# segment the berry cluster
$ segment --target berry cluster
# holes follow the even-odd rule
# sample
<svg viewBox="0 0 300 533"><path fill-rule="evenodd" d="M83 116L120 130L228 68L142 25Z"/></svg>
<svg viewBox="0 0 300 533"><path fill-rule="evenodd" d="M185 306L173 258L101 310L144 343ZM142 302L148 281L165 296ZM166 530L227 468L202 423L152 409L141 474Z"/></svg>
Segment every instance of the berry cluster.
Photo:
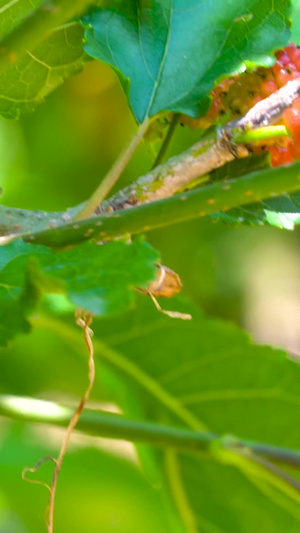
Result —
<svg viewBox="0 0 300 533"><path fill-rule="evenodd" d="M230 121L244 114L258 102L268 96L291 80L300 76L300 50L295 44L291 44L282 50L276 52L276 62L271 68L258 67L255 71L229 77L221 82L211 93L212 101L210 109L206 115L198 120L188 123L193 127L206 128L220 120L222 116ZM271 145L258 148L267 150L271 153L271 159L272 167L300 159L300 98L294 102L293 106L284 112L281 123L285 124L291 134L291 138L287 137L274 144L274 139Z"/></svg>

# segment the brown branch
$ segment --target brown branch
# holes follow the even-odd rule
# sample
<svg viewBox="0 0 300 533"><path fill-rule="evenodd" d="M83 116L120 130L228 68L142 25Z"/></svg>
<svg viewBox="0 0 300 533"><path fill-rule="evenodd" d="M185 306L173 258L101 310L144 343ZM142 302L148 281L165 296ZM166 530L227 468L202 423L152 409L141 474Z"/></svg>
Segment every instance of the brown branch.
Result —
<svg viewBox="0 0 300 533"><path fill-rule="evenodd" d="M235 128L250 129L255 129L276 123L281 117L284 111L292 105L296 98L300 97L300 78L296 79L288 82L288 83L265 99L259 102L243 116L229 123L223 127L223 130L231 131Z"/></svg>
<svg viewBox="0 0 300 533"><path fill-rule="evenodd" d="M273 124L281 117L284 110L291 106L295 99L300 96L300 78L290 82L267 98L258 103L242 117L228 123L206 139L197 143L184 152L152 170L104 202L96 209L95 214L101 214L170 197L196 179L207 174L216 168L220 167L238 157L245 157L248 153L244 146L233 143L232 139L236 130L256 129ZM82 205L69 209L65 212L50 213L39 211L29 211L4 207L0 207L0 235L16 236L33 230L38 231L63 225L68 222L82 210ZM7 237L2 237L0 244L5 244Z"/></svg>
<svg viewBox="0 0 300 533"><path fill-rule="evenodd" d="M289 82L277 91L255 105L243 116L226 124L217 130L217 140L213 135L210 139L198 142L183 153L170 159L164 164L159 166L124 189L99 206L95 213L99 214L112 209L116 210L169 197L196 179L229 162L236 158L246 157L248 152L245 146L231 142L236 130L253 130L273 124L280 119L284 111L292 105L296 98L300 97L300 78Z"/></svg>
<svg viewBox="0 0 300 533"><path fill-rule="evenodd" d="M115 195L99 206L95 213L99 214L113 210L123 209L128 207L163 199L171 196L181 189L186 187L192 181L233 160L237 157L246 157L248 153L247 149L241 145L234 145L230 142L228 133L225 138L214 138L197 143L183 153L170 159L164 164L157 167L150 172L119 192Z"/></svg>

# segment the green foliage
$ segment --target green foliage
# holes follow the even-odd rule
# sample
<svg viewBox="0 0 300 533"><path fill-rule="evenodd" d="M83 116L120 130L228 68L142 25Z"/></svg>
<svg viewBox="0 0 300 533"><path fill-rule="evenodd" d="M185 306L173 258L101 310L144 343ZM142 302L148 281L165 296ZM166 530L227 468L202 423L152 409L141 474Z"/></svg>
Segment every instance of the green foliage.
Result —
<svg viewBox="0 0 300 533"><path fill-rule="evenodd" d="M65 251L53 251L45 247L26 244L21 241L15 241L4 248L0 260L0 280L1 317L0 343L4 343L17 333L28 330L29 326L26 320L27 315L32 313L42 293L66 293L73 304L83 308L97 315L105 316L126 309L133 301L137 287L145 287L150 280L154 279L156 270L154 265L159 259L157 252L147 243L135 240L131 245L121 241L100 245L89 243L77 248Z"/></svg>
<svg viewBox="0 0 300 533"><path fill-rule="evenodd" d="M300 367L286 358L285 352L266 346L255 345L244 332L232 324L205 316L199 309L178 300L167 303L170 308L192 313L193 320L189 322L174 320L154 312L150 301L139 302L139 310L130 312L126 323L120 317L97 321L94 326L95 334L109 349L101 350L103 359L126 377L127 386L135 386L136 393L141 395L147 418L155 421L166 417L174 423L195 429L215 431L222 434L230 434L248 440L259 440L281 446L297 447L298 439L297 427L299 416L297 396L300 391ZM277 431L280 420L281 432Z"/></svg>
<svg viewBox="0 0 300 533"><path fill-rule="evenodd" d="M0 15L0 28L1 38L3 38L11 32L20 22L23 19L31 13L33 9L37 7L41 4L41 0L18 0L17 2L13 2L5 0L1 0Z"/></svg>
<svg viewBox="0 0 300 533"><path fill-rule="evenodd" d="M45 97L62 83L65 78L80 71L84 67L85 55L82 49L83 30L79 23L72 23L56 29L47 40L41 43L20 60L0 77L0 114L6 118L17 118L20 113L32 111L43 102Z"/></svg>
<svg viewBox="0 0 300 533"><path fill-rule="evenodd" d="M151 307L145 303L138 313L133 312L125 323L118 319L96 324L96 336L110 348L101 350L102 358L121 373L130 390L134 390L137 397L136 401L144 406L144 418L156 421L167 421L179 426L187 426L194 429L207 429L251 440L259 440L289 447L297 447L299 418L298 398L300 391L300 368L287 359L284 353L265 346L255 346L244 333L232 325L205 317L198 311L192 308L193 320L189 323L171 320L162 316L154 316ZM257 476L254 467L247 471L228 465L221 465L204 457L191 457L181 454L168 460L168 451L164 467L171 492L176 493L176 487L181 486L183 494L179 499L178 507L186 497L195 526L194 531L251 532L263 522L267 531L281 533L286 526L289 531L296 531L299 526L300 515L297 503ZM181 308L178 302L171 307Z"/></svg>
<svg viewBox="0 0 300 533"><path fill-rule="evenodd" d="M164 500L162 488L151 486L137 468L132 459L124 460L116 454L109 454L94 444L91 438L89 446L74 451L64 465L64 479L61 487L65 496L61 501L57 500L56 509L56 519L57 529L79 533L86 529L89 533L111 533L121 526L123 533L140 533L141 529L146 533L153 533L153 526L158 533L182 533L171 519L171 506ZM47 493L45 489L20 481L20 473L25 464L33 464L38 457L57 454L57 446L44 430L36 430L31 427L22 427L13 423L5 434L1 443L0 522L2 530L6 533L23 533L28 530L32 533L40 533L45 530L43 513L32 512L32 507L42 510L47 504ZM47 481L52 471L52 464L43 466L40 476ZM21 440L23 442L22 449L18 448ZM79 492L77 483L81 484Z"/></svg>
<svg viewBox="0 0 300 533"><path fill-rule="evenodd" d="M258 203L248 205L250 206L232 209L227 212L216 212L211 215L212 220L217 221L221 221L228 225L231 225L236 228L242 225L251 226L259 225L258 226L268 225L276 227L281 229L292 230L294 229L295 225L300 223L300 215L287 212L281 212L272 208L268 201Z"/></svg>
<svg viewBox="0 0 300 533"><path fill-rule="evenodd" d="M149 3L130 1L122 3L116 10L101 10L92 13L84 18L84 22L88 27L85 34L87 43L84 47L88 54L110 64L117 74L126 92L129 92L129 100L133 114L139 122L164 110L168 110L184 113L196 118L207 110L209 103L207 95L217 79L222 75L241 71L245 62L268 66L274 62L271 52L287 44L289 35L287 18L290 12L290 2L281 0L260 2L244 0L237 2L219 0L215 2L197 4L192 0L155 0Z"/></svg>
<svg viewBox="0 0 300 533"><path fill-rule="evenodd" d="M32 111L43 102L45 96L59 86L69 76L78 72L83 68L86 57L82 47L83 29L79 23L73 22L56 28L47 39L35 46L19 59L11 55L11 67L0 75L0 114L6 118L17 118L21 113ZM39 5L39 1L18 0L17 2L9 2L5 0L1 2L0 19L1 39L15 29L33 9Z"/></svg>
<svg viewBox="0 0 300 533"><path fill-rule="evenodd" d="M198 308L204 306L211 313L249 325L255 313L264 327L269 313L250 309L249 296L256 290L250 252L270 228L252 228L251 239L243 227L236 238L230 228L206 223L201 217L219 218L234 226L244 224L290 227L300 222L299 163L271 170L265 156L239 160L210 174L211 183L157 202L138 203L135 193L110 209L105 202L102 215L74 222L80 204L63 212L38 211L52 187L48 206L57 211L58 194L66 205L82 202L123 141L121 133L134 127L132 119L111 77L106 84L107 66L90 62L82 82L68 85L31 118L21 117L23 112L32 110L66 77L80 70L87 58L81 42L85 31L85 51L113 68L126 91L131 109L138 123L168 109L195 117L207 110L209 92L217 80L248 67L273 64L273 50L288 44L290 0L223 0L200 2L193 0L120 1L92 4L83 26L74 20L89 2L55 0L44 9L38 1L0 1L0 30L7 48L0 48L0 115L19 118L28 164L25 183L12 176L12 208L0 206L0 389L11 402L11 411L0 408L1 449L0 526L7 533L40 532L40 518L48 504L40 486L20 484L21 469L50 454L57 457L56 433L46 426L52 415L61 419L58 404L35 401L37 417L25 416L26 400L21 395L65 401L62 395L81 397L87 382L86 352L82 332L74 323L74 307L80 307L96 315L93 322L96 376L92 393L93 409L85 413L94 417L105 407L129 417L127 431L121 423L114 438L130 438L129 426L140 425L144 436L134 448L119 441L115 458L88 449L107 445L106 441L89 436L88 423L80 428L87 434L73 443L83 449L70 453L60 474L54 524L58 531L115 533L120 530L128 533L153 531L171 533L252 533L256 530L271 533L299 531L299 476L288 459L299 460L299 430L300 368L280 350L254 344L244 332L226 320L210 318ZM183 279L185 298L161 303L162 308L193 313L189 323L159 314L151 299L137 292L155 278L160 257L155 248L162 249L163 263L176 269ZM189 429L192 437L197 429L210 434L209 444L194 453L180 451L172 436L164 448L154 448L157 424L171 426L170 433ZM266 451L275 446L287 448L279 471ZM146 171L144 152L127 174L131 181ZM259 280L260 292L264 282L267 303L273 306L276 283ZM296 308L285 310L289 328L282 343L289 339ZM140 239L129 242L128 234L149 232L151 245ZM4 425L2 416L18 417L19 423ZM107 429L98 422L98 436L108 437ZM285 254L280 275L289 277ZM253 440L261 446L259 456L253 456ZM287 234L283 237L292 242L297 254L297 239ZM38 471L36 478L52 479L52 469L49 475ZM175 151L182 152L185 147L178 137ZM39 156L36 144L52 157ZM144 420L154 423L149 433ZM75 134L71 143L64 131ZM29 423L43 420L42 428ZM57 177L55 162L63 169ZM57 12L62 22L53 24ZM293 1L296 20L298 0Z"/></svg>
<svg viewBox="0 0 300 533"><path fill-rule="evenodd" d="M298 444L299 411L298 404L300 368L287 359L283 352L267 347L254 345L244 333L231 324L208 318L196 309L176 301L172 308L192 312L194 320L189 323L173 320L157 314L151 303L144 299L139 304L138 310L130 312L125 319L96 320L93 326L95 353L99 355L97 366L98 379L93 397L118 402L126 416L171 424L178 428L209 429L225 435L232 434L236 437L276 444L295 448ZM210 449L210 457L174 453L171 449L154 455L157 470L165 477L165 483L159 480L159 486L168 486L171 494L175 494L178 487L182 490L176 501L180 516L185 498L196 531L220 530L226 533L250 532L262 522L271 533L281 533L285 526L290 531L296 531L300 520L298 502L288 498L285 493L266 481L250 462L236 466L230 465L230 458L222 455L219 447ZM76 371L81 342L80 333L66 324L66 319L55 320L44 316L35 331L32 357L42 375L33 376L31 383L21 385L34 390L61 379L52 363L59 361L62 366L74 360L75 371L72 367L72 380L76 380ZM8 369L19 363L24 368L21 345L11 354ZM54 352L51 366L49 361L39 362L40 352L46 350L50 343ZM74 388L74 381L66 383L66 389ZM68 351L63 350L66 341L68 345ZM125 488L127 480L120 480ZM118 473L112 471L112 480ZM31 342L28 336L24 344ZM127 402L128 394L133 399Z"/></svg>
<svg viewBox="0 0 300 533"><path fill-rule="evenodd" d="M294 214L299 216L300 210L300 192L295 192L291 194L281 197L274 198L264 201L264 205L271 210L275 211L279 213L289 213Z"/></svg>
<svg viewBox="0 0 300 533"><path fill-rule="evenodd" d="M236 227L243 225L247 225L251 226L256 225L269 225L283 229L292 230L296 225L300 223L300 204L299 193L297 192L274 198L265 199L264 201L250 204L245 207L240 207L232 209L226 212L217 212L212 214L211 217L214 221L221 221L227 224ZM246 173L259 170L270 167L269 160L269 156L264 154L260 156L253 156L243 159L235 160L213 171L210 176L213 181L222 181L242 176Z"/></svg>

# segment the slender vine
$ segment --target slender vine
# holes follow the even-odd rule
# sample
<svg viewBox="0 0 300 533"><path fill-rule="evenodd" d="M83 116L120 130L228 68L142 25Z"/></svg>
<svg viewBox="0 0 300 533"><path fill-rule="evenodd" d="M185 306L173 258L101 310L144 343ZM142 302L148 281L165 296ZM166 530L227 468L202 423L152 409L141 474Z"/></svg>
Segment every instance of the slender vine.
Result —
<svg viewBox="0 0 300 533"><path fill-rule="evenodd" d="M94 351L92 340L92 331L90 328L92 321L92 315L89 313L84 313L80 308L76 312L76 323L82 328L85 342L89 353L88 368L89 368L88 377L88 385L84 394L76 410L71 416L67 425L67 430L62 443L58 458L57 459L48 456L38 461L38 463L32 468L24 468L22 475L23 479L31 483L39 484L46 487L49 491L49 501L47 527L47 533L53 533L54 529L54 519L55 501L58 478L63 462L71 435L81 416L94 384L95 376ZM29 472L36 472L44 462L51 460L55 463L52 479L50 485L44 483L37 480L28 479L26 475Z"/></svg>

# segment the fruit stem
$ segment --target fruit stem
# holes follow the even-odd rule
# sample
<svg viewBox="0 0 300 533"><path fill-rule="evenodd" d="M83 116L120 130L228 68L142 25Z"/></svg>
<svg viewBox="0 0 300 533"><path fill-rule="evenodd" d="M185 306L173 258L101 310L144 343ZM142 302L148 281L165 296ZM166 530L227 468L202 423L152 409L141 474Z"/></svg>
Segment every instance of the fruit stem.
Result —
<svg viewBox="0 0 300 533"><path fill-rule="evenodd" d="M242 129L238 128L232 130L233 135L232 140L235 143L250 144L264 140L280 137L284 137L289 136L289 133L284 125L280 125L276 126L268 126L260 128L254 130L242 131Z"/></svg>

